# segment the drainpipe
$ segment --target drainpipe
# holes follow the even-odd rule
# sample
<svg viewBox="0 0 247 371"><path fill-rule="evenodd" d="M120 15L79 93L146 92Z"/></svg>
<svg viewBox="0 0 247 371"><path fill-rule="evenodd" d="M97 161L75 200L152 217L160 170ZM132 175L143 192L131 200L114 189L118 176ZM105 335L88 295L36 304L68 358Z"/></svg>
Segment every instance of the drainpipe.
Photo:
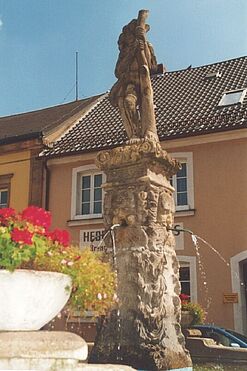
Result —
<svg viewBox="0 0 247 371"><path fill-rule="evenodd" d="M49 201L50 183L50 170L47 165L47 160L45 160L44 168L45 168L44 186L44 208L47 210L49 210Z"/></svg>

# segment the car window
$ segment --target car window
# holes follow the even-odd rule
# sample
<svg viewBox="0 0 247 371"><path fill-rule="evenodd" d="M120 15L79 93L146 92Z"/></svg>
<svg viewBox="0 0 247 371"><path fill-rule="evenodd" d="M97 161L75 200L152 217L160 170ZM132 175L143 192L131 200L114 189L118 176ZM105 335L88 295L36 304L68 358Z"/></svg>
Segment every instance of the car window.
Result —
<svg viewBox="0 0 247 371"><path fill-rule="evenodd" d="M219 340L218 339L218 343L222 345L227 346L229 347L232 341L228 337L221 333L214 331L213 332L213 336L214 340L216 335L217 336Z"/></svg>
<svg viewBox="0 0 247 371"><path fill-rule="evenodd" d="M215 340L216 344L221 345L227 346L229 347L232 341L226 336L223 334L213 330L214 329L204 329L203 332L203 337L213 338L211 339Z"/></svg>
<svg viewBox="0 0 247 371"><path fill-rule="evenodd" d="M227 330L227 331L238 338L243 341L247 344L247 337L241 334L231 330Z"/></svg>

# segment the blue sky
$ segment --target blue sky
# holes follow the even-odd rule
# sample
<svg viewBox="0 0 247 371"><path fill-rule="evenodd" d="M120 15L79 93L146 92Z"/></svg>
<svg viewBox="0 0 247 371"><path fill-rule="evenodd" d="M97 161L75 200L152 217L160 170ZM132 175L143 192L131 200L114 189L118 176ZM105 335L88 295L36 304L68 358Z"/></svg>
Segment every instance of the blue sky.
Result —
<svg viewBox="0 0 247 371"><path fill-rule="evenodd" d="M197 66L247 55L247 0L241 0L0 0L0 116L29 111L68 102L75 99L75 52L79 52L79 98L83 98L101 93L110 89L115 80L114 69L118 53L117 40L123 26L138 15L138 9L150 9L148 21L151 27L148 39L152 42L159 63L164 63L169 71L186 68L190 65Z"/></svg>

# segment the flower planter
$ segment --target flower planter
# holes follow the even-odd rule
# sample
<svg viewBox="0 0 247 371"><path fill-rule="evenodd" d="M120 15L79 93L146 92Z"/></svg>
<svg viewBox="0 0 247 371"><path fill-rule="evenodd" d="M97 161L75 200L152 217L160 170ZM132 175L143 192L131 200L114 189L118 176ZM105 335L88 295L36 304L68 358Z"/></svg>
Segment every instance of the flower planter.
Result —
<svg viewBox="0 0 247 371"><path fill-rule="evenodd" d="M53 272L26 270L17 269L13 273L6 270L0 270L0 331L29 331L38 330L55 317L64 306L70 297L71 287L71 278L67 275L61 273Z"/></svg>
<svg viewBox="0 0 247 371"><path fill-rule="evenodd" d="M193 316L190 311L181 311L181 326L184 327L188 327L192 324L193 320Z"/></svg>

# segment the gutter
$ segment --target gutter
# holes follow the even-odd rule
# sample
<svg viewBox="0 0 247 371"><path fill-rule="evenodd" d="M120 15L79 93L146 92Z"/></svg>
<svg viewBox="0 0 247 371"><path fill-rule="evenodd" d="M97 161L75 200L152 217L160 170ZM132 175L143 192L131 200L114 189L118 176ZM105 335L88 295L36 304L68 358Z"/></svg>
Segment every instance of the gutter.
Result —
<svg viewBox="0 0 247 371"><path fill-rule="evenodd" d="M1 138L0 141L0 145L10 144L27 140L34 139L38 139L42 138L42 132L34 132L32 133L24 134L20 135L12 136L14 137L9 137Z"/></svg>
<svg viewBox="0 0 247 371"><path fill-rule="evenodd" d="M44 163L45 173L45 179L44 183L45 187L44 202L44 208L47 210L49 210L49 206L50 192L50 170L47 165L47 161L46 159Z"/></svg>

